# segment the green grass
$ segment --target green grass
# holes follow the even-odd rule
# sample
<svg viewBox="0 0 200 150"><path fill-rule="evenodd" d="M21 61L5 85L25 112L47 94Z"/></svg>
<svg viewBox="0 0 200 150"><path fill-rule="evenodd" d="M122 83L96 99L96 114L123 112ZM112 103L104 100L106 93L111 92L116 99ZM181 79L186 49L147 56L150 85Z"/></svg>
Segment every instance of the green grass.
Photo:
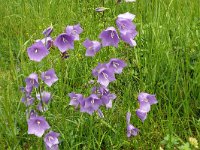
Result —
<svg viewBox="0 0 200 150"><path fill-rule="evenodd" d="M103 5L103 1L93 0L65 0L49 1L45 0L39 1L38 0L32 1L23 0L13 1L9 0L5 1L1 0L0 11L0 116L0 145L1 149L44 149L43 139L27 134L26 109L25 105L21 101L22 95L18 87L25 85L24 80L31 72L41 72L49 69L54 68L60 80L50 88L45 89L53 93L53 98L48 111L43 113L53 130L60 133L60 149L133 149L139 150L154 149L158 149L161 145L161 141L168 135L176 136L186 142L190 136L200 139L200 59L200 0L139 0L135 3L122 3L117 5L114 0L106 0L104 5L110 9L103 14L94 12L94 9ZM124 59L128 65L124 70L122 74L117 75L117 80L109 85L110 90L118 96L112 107L114 108L108 110L103 109L105 119L99 119L96 115L92 116L75 110L68 106L69 102L68 93L72 92L83 93L87 97L92 86L86 83L93 78L91 72L94 67L100 62L105 62L114 57ZM136 15L135 22L139 33L136 38L137 46L132 48L121 42L118 49L112 47L104 48L93 58L85 57L85 49L81 43L87 38L94 40L98 40L99 33L104 29L110 26L115 26L115 19L119 13L131 12ZM42 62L36 63L29 60L27 54L26 50L35 40L43 37L41 32L52 23L54 27L53 38L62 33L66 25L73 25L79 22L85 31L81 35L81 40L75 43L75 50L70 50L70 59L62 60L57 49L53 50ZM143 123L135 116L135 110L138 106L137 101L137 96L140 91L145 91L149 93L155 93L159 103L157 105L153 105L147 119ZM131 123L140 129L139 136L129 139L126 136L126 124L125 115L129 109L132 113ZM174 147L169 143L169 147Z"/></svg>

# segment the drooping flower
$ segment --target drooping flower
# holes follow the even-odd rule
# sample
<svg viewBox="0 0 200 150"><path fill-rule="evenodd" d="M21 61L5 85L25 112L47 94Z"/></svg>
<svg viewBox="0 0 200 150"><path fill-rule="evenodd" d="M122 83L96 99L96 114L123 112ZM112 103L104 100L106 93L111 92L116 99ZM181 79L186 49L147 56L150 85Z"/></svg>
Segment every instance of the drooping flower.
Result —
<svg viewBox="0 0 200 150"><path fill-rule="evenodd" d="M150 108L152 104L156 104L157 102L156 97L155 99L155 95L153 95L146 93L143 92L138 95L138 100L140 104L140 108L136 110L136 113L139 118L144 122L144 121L147 117L147 114L150 110Z"/></svg>
<svg viewBox="0 0 200 150"><path fill-rule="evenodd" d="M66 29L66 34L71 36L74 37L74 40L79 40L79 33L80 35L83 31L83 30L80 25L81 24L76 24L78 25L71 26L67 26Z"/></svg>
<svg viewBox="0 0 200 150"><path fill-rule="evenodd" d="M136 136L137 136L139 131L138 128L134 127L132 124L128 124L127 127L127 137Z"/></svg>
<svg viewBox="0 0 200 150"><path fill-rule="evenodd" d="M41 40L39 39L35 41L37 42L41 41L45 46L48 50L53 46L53 39L50 37L46 37Z"/></svg>
<svg viewBox="0 0 200 150"><path fill-rule="evenodd" d="M27 106L29 106L33 104L34 100L34 98L30 96L26 96L22 98L21 101Z"/></svg>
<svg viewBox="0 0 200 150"><path fill-rule="evenodd" d="M47 129L51 128L50 127L48 123L45 119L44 117L40 116L35 116L37 117L33 117L28 120L28 134L33 134L39 137L41 137Z"/></svg>
<svg viewBox="0 0 200 150"><path fill-rule="evenodd" d="M110 59L109 63L107 64L108 68L114 70L114 73L120 74L125 66L126 66L126 64L123 60L115 58L111 58L113 59Z"/></svg>
<svg viewBox="0 0 200 150"><path fill-rule="evenodd" d="M65 33L61 33L63 34L58 35L54 42L54 45L57 46L60 51L63 52L67 51L69 49L74 49L74 37Z"/></svg>
<svg viewBox="0 0 200 150"><path fill-rule="evenodd" d="M118 47L119 40L120 40L116 30L114 27L108 27L108 28L100 33L99 37L102 41L102 45L103 47L107 46L111 46Z"/></svg>
<svg viewBox="0 0 200 150"><path fill-rule="evenodd" d="M121 33L120 36L123 41L127 43L132 47L133 47L137 45L135 39L134 41L135 34L133 33L127 33L125 34Z"/></svg>
<svg viewBox="0 0 200 150"><path fill-rule="evenodd" d="M86 54L84 55L89 56L93 56L100 50L101 46L100 42L96 41L92 41L88 39L86 40L85 40L83 44L86 48L87 50L86 49Z"/></svg>
<svg viewBox="0 0 200 150"><path fill-rule="evenodd" d="M83 98L82 94L76 94L72 92L73 93L69 93L69 96L71 100L70 101L69 105L75 106L76 109L80 104L82 100L83 102Z"/></svg>
<svg viewBox="0 0 200 150"><path fill-rule="evenodd" d="M48 71L44 72L41 73L41 77L42 79L49 87L58 80L58 78L55 73L54 69L49 69Z"/></svg>
<svg viewBox="0 0 200 150"><path fill-rule="evenodd" d="M39 41L35 43L27 49L28 55L31 61L32 60L38 62L39 62L45 57L49 54L49 52L42 42L40 41Z"/></svg>
<svg viewBox="0 0 200 150"><path fill-rule="evenodd" d="M118 15L118 18L124 19L128 19L132 21L133 21L133 20L135 17L135 15L128 12L126 12L126 13Z"/></svg>
<svg viewBox="0 0 200 150"><path fill-rule="evenodd" d="M117 79L115 79L114 72L110 69L108 68L106 64L101 64L99 63L97 67L93 69L92 74L94 75L92 76L98 77L98 78L97 82L106 87L107 87L109 83Z"/></svg>
<svg viewBox="0 0 200 150"><path fill-rule="evenodd" d="M45 102L43 103L48 104L51 99L51 93L49 92L44 91L40 94L41 93L36 94L37 99L40 100L42 99L42 102Z"/></svg>
<svg viewBox="0 0 200 150"><path fill-rule="evenodd" d="M53 30L53 26L51 26L47 28L43 31L43 34L45 37L49 37Z"/></svg>
<svg viewBox="0 0 200 150"><path fill-rule="evenodd" d="M44 112L48 110L48 107L41 102L37 105L37 108L40 112Z"/></svg>
<svg viewBox="0 0 200 150"><path fill-rule="evenodd" d="M51 131L45 135L44 139L45 145L46 145L50 148L51 148L55 145L58 145L59 143L58 136L59 138L60 134L52 131Z"/></svg>
<svg viewBox="0 0 200 150"><path fill-rule="evenodd" d="M100 105L102 104L102 102L98 97L97 95L93 94L90 95L90 96L84 99L84 103L81 103L81 107L80 111L82 112L86 112L91 115L92 115L93 112L98 110Z"/></svg>
<svg viewBox="0 0 200 150"><path fill-rule="evenodd" d="M29 92L33 90L30 88L35 87L37 88L39 86L38 79L38 75L36 73L32 73L25 79L26 85L26 86L25 90L29 91Z"/></svg>
<svg viewBox="0 0 200 150"><path fill-rule="evenodd" d="M137 135L139 131L138 128L135 127L131 124L130 123L131 114L129 111L126 116L127 130L127 137L136 136Z"/></svg>

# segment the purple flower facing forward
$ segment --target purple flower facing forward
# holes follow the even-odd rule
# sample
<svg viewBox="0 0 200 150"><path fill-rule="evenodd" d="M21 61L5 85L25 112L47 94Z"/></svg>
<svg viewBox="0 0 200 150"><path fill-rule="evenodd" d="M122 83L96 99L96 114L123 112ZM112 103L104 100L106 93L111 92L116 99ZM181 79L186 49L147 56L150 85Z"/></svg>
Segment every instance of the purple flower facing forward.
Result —
<svg viewBox="0 0 200 150"><path fill-rule="evenodd" d="M100 42L96 41L92 41L88 39L86 40L85 40L83 44L84 46L85 48L86 46L87 51L86 49L86 54L84 55L89 56L93 56L100 50L101 46Z"/></svg>
<svg viewBox="0 0 200 150"><path fill-rule="evenodd" d="M136 30L136 26L133 24L131 20L127 19L118 18L116 21L116 23L121 34L131 33L135 31Z"/></svg>
<svg viewBox="0 0 200 150"><path fill-rule="evenodd" d="M39 116L35 116L37 117L30 118L28 121L28 134L33 134L39 137L40 137L44 134L45 130L49 129L50 127L48 123L45 119L46 118Z"/></svg>
<svg viewBox="0 0 200 150"><path fill-rule="evenodd" d="M38 62L39 62L45 57L49 54L49 52L42 42L40 41L35 43L33 45L27 49L28 55L31 61L32 60Z"/></svg>
<svg viewBox="0 0 200 150"><path fill-rule="evenodd" d="M53 46L53 41L51 37L45 37L47 38L43 38L42 40L39 39L35 41L37 42L41 41L45 46L48 50Z"/></svg>
<svg viewBox="0 0 200 150"><path fill-rule="evenodd" d="M34 98L30 96L26 96L22 98L21 101L27 106L29 106L33 104L34 100Z"/></svg>
<svg viewBox="0 0 200 150"><path fill-rule="evenodd" d="M26 90L31 91L33 90L30 88L35 87L37 88L39 86L38 79L38 75L35 73L30 74L25 80L27 89L26 87Z"/></svg>
<svg viewBox="0 0 200 150"><path fill-rule="evenodd" d="M55 145L58 145L59 143L58 138L60 135L61 134L51 131L49 133L45 135L44 139L45 145L49 147L50 148L51 148Z"/></svg>
<svg viewBox="0 0 200 150"><path fill-rule="evenodd" d="M49 37L53 30L53 26L51 26L47 28L43 31L43 34L45 37Z"/></svg>
<svg viewBox="0 0 200 150"><path fill-rule="evenodd" d="M40 100L42 99L42 103L43 102L46 104L48 104L51 99L51 93L49 92L44 91L40 94L38 94L40 93L36 94L37 99Z"/></svg>
<svg viewBox="0 0 200 150"><path fill-rule="evenodd" d="M79 40L79 33L80 35L83 31L83 30L80 25L81 24L76 24L78 25L71 26L67 26L66 29L66 34L71 36L75 39L73 40Z"/></svg>
<svg viewBox="0 0 200 150"><path fill-rule="evenodd" d="M56 45L60 51L63 52L67 51L69 49L74 49L74 37L70 35L65 34L67 33L63 33L59 35L58 36L55 40L54 43L55 47Z"/></svg>
<svg viewBox="0 0 200 150"><path fill-rule="evenodd" d="M133 20L135 17L135 15L128 12L127 12L123 14L119 14L118 17L119 18L123 19L127 19L131 21L133 21Z"/></svg>
<svg viewBox="0 0 200 150"><path fill-rule="evenodd" d="M91 115L92 115L93 112L98 110L100 105L102 105L102 101L99 99L97 95L93 94L92 93L89 97L84 99L84 103L81 103L81 109L80 111L82 112L86 112Z"/></svg>
<svg viewBox="0 0 200 150"><path fill-rule="evenodd" d="M127 130L127 137L136 136L137 135L139 131L138 128L135 127L131 124L130 123L131 113L129 112L128 111L126 116Z"/></svg>
<svg viewBox="0 0 200 150"><path fill-rule="evenodd" d="M128 124L127 127L127 137L136 136L138 135L139 129L135 127L131 124Z"/></svg>
<svg viewBox="0 0 200 150"><path fill-rule="evenodd" d="M115 28L113 27L108 27L106 30L102 31L99 37L102 41L102 45L103 47L107 46L111 46L118 47L119 39L119 37Z"/></svg>
<svg viewBox="0 0 200 150"><path fill-rule="evenodd" d="M112 60L111 58L108 64L107 63L108 68L114 71L114 73L120 74L125 66L126 66L126 63L122 60L116 58L112 58Z"/></svg>
<svg viewBox="0 0 200 150"><path fill-rule="evenodd" d="M110 84L109 83L115 80L116 80L114 74L114 72L109 68L108 68L106 64L101 64L99 63L97 67L95 69L94 68L92 72L95 77L99 77L98 78L97 82L106 87Z"/></svg>
<svg viewBox="0 0 200 150"><path fill-rule="evenodd" d="M44 72L41 73L41 77L42 79L49 87L58 80L58 78L55 73L54 69L49 69L48 71Z"/></svg>
<svg viewBox="0 0 200 150"><path fill-rule="evenodd" d="M69 96L71 100L70 101L69 105L75 106L76 109L83 100L83 98L82 94L76 94L72 92L73 93L69 93Z"/></svg>

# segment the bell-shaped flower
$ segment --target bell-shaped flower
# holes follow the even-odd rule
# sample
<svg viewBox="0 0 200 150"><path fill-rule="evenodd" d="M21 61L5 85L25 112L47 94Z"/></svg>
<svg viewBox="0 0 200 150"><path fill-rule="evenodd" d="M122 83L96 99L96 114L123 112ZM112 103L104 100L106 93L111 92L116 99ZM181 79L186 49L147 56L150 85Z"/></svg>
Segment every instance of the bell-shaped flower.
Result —
<svg viewBox="0 0 200 150"><path fill-rule="evenodd" d="M42 79L49 87L58 80L58 78L55 73L54 69L49 69L48 71L44 72L41 73L41 77Z"/></svg>
<svg viewBox="0 0 200 150"><path fill-rule="evenodd" d="M93 94L92 93L89 97L85 98L84 103L84 105L82 102L81 106L81 110L79 111L84 112L86 112L91 115L92 115L93 112L98 110L100 105L102 105L102 101L99 99L97 95Z"/></svg>
<svg viewBox="0 0 200 150"><path fill-rule="evenodd" d="M150 105L158 103L158 101L156 99L155 95L153 95L143 92L141 92L138 96L138 100L140 103L143 102L149 103Z"/></svg>
<svg viewBox="0 0 200 150"><path fill-rule="evenodd" d="M52 131L51 131L45 135L44 139L45 145L49 147L50 148L51 148L55 145L58 145L59 143L58 136L59 138L60 134Z"/></svg>
<svg viewBox="0 0 200 150"><path fill-rule="evenodd" d="M35 99L33 97L29 96L26 96L22 98L21 101L27 106L28 106L32 105Z"/></svg>
<svg viewBox="0 0 200 150"><path fill-rule="evenodd" d="M128 33L124 34L122 33L121 32L120 37L124 42L128 44L132 47L136 46L137 45L135 39L134 41L135 33ZM136 33L137 33L137 32L136 31Z"/></svg>
<svg viewBox="0 0 200 150"><path fill-rule="evenodd" d="M41 137L47 129L51 128L50 127L48 123L45 119L44 117L40 116L35 116L37 117L30 118L28 121L28 134L33 134L39 137Z"/></svg>
<svg viewBox="0 0 200 150"><path fill-rule="evenodd" d="M73 93L69 93L70 101L69 105L75 106L75 108L79 108L78 107L83 100L83 98L82 94L76 94L72 92Z"/></svg>
<svg viewBox="0 0 200 150"><path fill-rule="evenodd" d="M80 35L83 31L83 30L80 25L81 24L76 24L78 25L71 26L67 26L65 32L66 30L66 34L71 36L75 39L73 40L79 40L79 33Z"/></svg>
<svg viewBox="0 0 200 150"><path fill-rule="evenodd" d="M114 73L120 74L125 66L126 66L126 64L123 60L115 58L111 58L113 59L110 59L109 63L107 64L108 68L114 71Z"/></svg>
<svg viewBox="0 0 200 150"><path fill-rule="evenodd" d="M48 50L53 46L53 39L50 37L46 37L41 40L39 39L35 41L37 42L41 41L45 46Z"/></svg>
<svg viewBox="0 0 200 150"><path fill-rule="evenodd" d="M62 52L64 52L68 50L69 49L74 49L74 37L65 33L61 33L63 34L58 35L54 42L54 44L57 48L58 46L58 49Z"/></svg>
<svg viewBox="0 0 200 150"><path fill-rule="evenodd" d="M138 128L135 127L131 124L130 123L131 113L129 112L127 112L126 116L127 130L127 137L136 136L138 133L139 132Z"/></svg>
<svg viewBox="0 0 200 150"><path fill-rule="evenodd" d="M136 30L136 26L133 24L131 20L127 19L118 18L116 21L116 23L121 34L131 33L132 32Z"/></svg>
<svg viewBox="0 0 200 150"><path fill-rule="evenodd" d="M98 78L97 82L106 87L110 84L109 83L115 80L116 80L114 74L113 70L109 69L106 64L101 64L99 63L97 67L95 69L94 68L92 72L95 77L99 77Z"/></svg>
<svg viewBox="0 0 200 150"><path fill-rule="evenodd" d="M31 61L32 60L38 62L39 62L50 53L49 52L48 50L41 41L39 41L35 43L27 49L28 55Z"/></svg>
<svg viewBox="0 0 200 150"><path fill-rule="evenodd" d="M51 26L47 28L43 31L43 34L45 37L49 37L53 30L53 26Z"/></svg>
<svg viewBox="0 0 200 150"><path fill-rule="evenodd" d="M116 30L114 27L108 27L108 28L100 33L99 37L102 41L102 45L103 47L107 46L111 46L118 47L118 44L120 40Z"/></svg>
<svg viewBox="0 0 200 150"><path fill-rule="evenodd" d="M38 100L42 100L42 102L45 102L43 103L48 104L51 99L51 93L49 92L44 91L40 94L41 93L36 94L36 96Z"/></svg>
<svg viewBox="0 0 200 150"><path fill-rule="evenodd" d="M86 46L87 51L86 49L86 54L84 55L89 56L93 56L100 50L101 46L100 42L96 41L92 41L88 39L86 40L85 40L83 44L84 46L85 48Z"/></svg>
<svg viewBox="0 0 200 150"><path fill-rule="evenodd" d="M35 73L30 74L25 80L27 89L26 87L26 90L31 91L33 90L30 88L35 87L37 88L39 86L38 79L38 75Z"/></svg>

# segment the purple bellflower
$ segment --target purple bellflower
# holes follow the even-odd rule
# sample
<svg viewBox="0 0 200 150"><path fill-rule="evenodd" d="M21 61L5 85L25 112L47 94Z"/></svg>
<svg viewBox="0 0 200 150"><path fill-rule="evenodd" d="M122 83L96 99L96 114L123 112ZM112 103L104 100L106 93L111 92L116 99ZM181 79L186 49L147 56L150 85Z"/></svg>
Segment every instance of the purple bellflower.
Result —
<svg viewBox="0 0 200 150"><path fill-rule="evenodd" d="M33 134L39 137L41 137L47 129L51 128L50 127L48 123L45 119L46 118L39 116L35 116L37 117L33 117L28 120L28 134Z"/></svg>
<svg viewBox="0 0 200 150"><path fill-rule="evenodd" d="M41 93L36 94L37 99L40 100L42 99L42 102L45 102L43 103L48 104L51 99L51 93L49 92L44 91L40 94Z"/></svg>
<svg viewBox="0 0 200 150"><path fill-rule="evenodd" d="M137 45L135 39L134 41L135 33L138 33L136 32L134 33L127 33L125 34L121 33L120 36L123 41L127 43L132 47L136 46Z"/></svg>
<svg viewBox="0 0 200 150"><path fill-rule="evenodd" d="M138 100L140 104L140 108L136 110L136 113L138 117L142 120L143 123L144 121L147 117L147 114L150 110L150 108L152 104L156 104L157 102L156 97L155 99L155 95L153 95L146 93L143 92L138 95Z"/></svg>
<svg viewBox="0 0 200 150"><path fill-rule="evenodd" d="M92 115L93 112L98 110L100 105L102 105L102 101L99 99L97 95L93 94L92 93L89 97L85 98L84 103L81 104L81 110L79 111L84 112L86 112L91 115Z"/></svg>
<svg viewBox="0 0 200 150"><path fill-rule="evenodd" d="M59 138L60 134L52 131L49 132L49 133L45 135L44 139L45 145L49 147L50 148L51 148L55 145L58 145L59 143L58 136Z"/></svg>
<svg viewBox="0 0 200 150"><path fill-rule="evenodd" d="M70 101L69 105L75 106L75 108L79 108L78 107L83 100L83 98L82 94L76 94L72 92L73 93L69 93L69 96L71 100Z"/></svg>
<svg viewBox="0 0 200 150"><path fill-rule="evenodd" d="M39 86L38 79L38 75L35 73L30 74L25 80L27 89L26 87L26 90L31 91L33 90L30 88L35 87L37 88Z"/></svg>
<svg viewBox="0 0 200 150"><path fill-rule="evenodd" d="M47 28L43 31L43 34L45 37L49 37L53 30L53 26L51 26Z"/></svg>
<svg viewBox="0 0 200 150"><path fill-rule="evenodd" d="M34 98L30 96L26 96L22 98L21 101L27 106L29 106L33 104L34 100Z"/></svg>
<svg viewBox="0 0 200 150"><path fill-rule="evenodd" d="M111 58L108 64L107 63L108 68L114 71L114 73L120 74L125 66L126 66L126 63L122 60L116 58L112 58L112 60Z"/></svg>
<svg viewBox="0 0 200 150"><path fill-rule="evenodd" d="M69 49L74 49L74 37L65 33L61 33L63 34L58 35L54 42L54 44L57 48L58 46L58 48L62 53L68 50Z"/></svg>
<svg viewBox="0 0 200 150"><path fill-rule="evenodd" d="M42 42L43 41L40 41L35 43L27 49L28 55L31 61L32 60L38 62L39 62L45 57L49 54L49 52L47 48L46 48Z"/></svg>
<svg viewBox="0 0 200 150"><path fill-rule="evenodd" d="M136 136L137 135L139 131L138 128L135 127L131 124L130 123L131 114L129 111L126 116L127 130L127 137Z"/></svg>
<svg viewBox="0 0 200 150"><path fill-rule="evenodd" d="M44 72L41 73L41 77L42 79L49 87L58 80L58 78L55 73L54 69L49 69L48 71Z"/></svg>
<svg viewBox="0 0 200 150"><path fill-rule="evenodd" d="M102 40L102 45L103 47L107 46L111 46L118 47L119 40L120 40L116 30L114 27L108 27L106 30L102 31L100 35L99 34L99 38Z"/></svg>
<svg viewBox="0 0 200 150"><path fill-rule="evenodd" d="M29 118L32 118L37 117L37 112L35 110L31 110L29 116Z"/></svg>
<svg viewBox="0 0 200 150"><path fill-rule="evenodd" d="M67 26L66 29L66 34L71 36L74 37L74 40L79 40L79 33L80 35L83 31L83 30L80 25L81 24L76 24L78 25L71 26Z"/></svg>
<svg viewBox="0 0 200 150"><path fill-rule="evenodd" d="M110 84L109 83L115 80L116 80L114 74L114 72L109 68L108 68L106 64L101 64L99 63L97 67L93 69L93 70L92 72L93 76L98 77L98 78L97 82L106 87Z"/></svg>
<svg viewBox="0 0 200 150"><path fill-rule="evenodd" d="M96 41L92 41L88 39L86 40L85 40L83 44L84 46L85 48L86 46L87 51L86 49L86 54L84 55L89 56L93 56L100 50L101 46L100 42Z"/></svg>

